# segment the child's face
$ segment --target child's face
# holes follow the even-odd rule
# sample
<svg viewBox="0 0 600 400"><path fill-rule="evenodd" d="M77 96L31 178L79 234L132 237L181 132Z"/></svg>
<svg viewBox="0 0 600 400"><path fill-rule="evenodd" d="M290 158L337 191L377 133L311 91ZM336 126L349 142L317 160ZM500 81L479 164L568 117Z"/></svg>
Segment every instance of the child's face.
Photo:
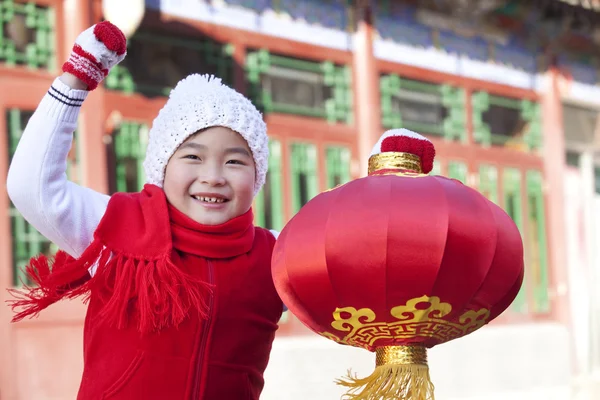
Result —
<svg viewBox="0 0 600 400"><path fill-rule="evenodd" d="M163 188L169 202L179 210L197 222L206 225L216 225L221 224L248 211L252 205L255 176L255 166L252 154L245 140L237 133L226 127L210 127L188 138L176 151L167 164Z"/></svg>

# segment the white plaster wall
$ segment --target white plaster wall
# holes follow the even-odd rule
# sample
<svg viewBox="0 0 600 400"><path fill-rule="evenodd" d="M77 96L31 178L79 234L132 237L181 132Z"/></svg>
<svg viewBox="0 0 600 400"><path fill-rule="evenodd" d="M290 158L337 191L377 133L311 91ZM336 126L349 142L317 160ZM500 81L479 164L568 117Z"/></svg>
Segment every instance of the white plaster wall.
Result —
<svg viewBox="0 0 600 400"><path fill-rule="evenodd" d="M430 371L436 390L436 400L538 400L559 400L570 399L570 357L568 331L564 326L553 323L541 323L510 326L487 326L469 336L429 349ZM335 385L334 380L344 375L349 367L361 377L370 374L374 365L374 355L364 350L339 345L315 335L304 337L279 338L275 341L270 363L265 375L266 384L261 400L319 400L339 399L344 391Z"/></svg>

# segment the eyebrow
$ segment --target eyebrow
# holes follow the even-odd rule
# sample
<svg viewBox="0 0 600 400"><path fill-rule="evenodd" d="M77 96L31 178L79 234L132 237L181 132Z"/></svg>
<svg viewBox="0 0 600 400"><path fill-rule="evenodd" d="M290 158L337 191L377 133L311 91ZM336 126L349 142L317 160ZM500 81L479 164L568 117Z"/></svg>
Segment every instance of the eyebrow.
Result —
<svg viewBox="0 0 600 400"><path fill-rule="evenodd" d="M225 151L226 154L240 154L248 157L252 157L248 150L242 147L230 147L232 148L227 148ZM185 142L187 143L182 144L178 150L181 150L187 148L192 148L198 150L207 150L207 146L205 145L193 142Z"/></svg>
<svg viewBox="0 0 600 400"><path fill-rule="evenodd" d="M232 147L234 148L229 148L225 150L225 153L228 154L240 154L249 157L251 157L251 155L249 152L249 151L242 147Z"/></svg>

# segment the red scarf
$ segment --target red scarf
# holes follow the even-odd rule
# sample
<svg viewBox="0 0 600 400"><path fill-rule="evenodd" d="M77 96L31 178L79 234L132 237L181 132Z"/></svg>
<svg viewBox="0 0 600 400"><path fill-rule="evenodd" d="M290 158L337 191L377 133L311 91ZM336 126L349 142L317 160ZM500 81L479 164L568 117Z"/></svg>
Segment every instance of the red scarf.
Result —
<svg viewBox="0 0 600 400"><path fill-rule="evenodd" d="M181 258L171 256L174 250L207 258L230 258L246 253L252 248L254 237L253 215L251 210L218 226L206 226L195 222L168 203L163 190L153 185L146 185L140 193L119 193L112 196L106 211L94 235L94 240L78 260L59 250L52 262L44 255L31 259L26 271L30 278L38 286L9 290L17 299L12 301L13 310L21 309L14 317L13 322L35 315L59 299L95 295L105 304L101 316L118 328L123 328L131 321L135 321L140 332L149 332L179 325L191 310L197 310L202 318L206 318L208 297L212 289L207 283L187 273L184 265L177 265ZM89 269L97 263L95 275L90 280Z"/></svg>

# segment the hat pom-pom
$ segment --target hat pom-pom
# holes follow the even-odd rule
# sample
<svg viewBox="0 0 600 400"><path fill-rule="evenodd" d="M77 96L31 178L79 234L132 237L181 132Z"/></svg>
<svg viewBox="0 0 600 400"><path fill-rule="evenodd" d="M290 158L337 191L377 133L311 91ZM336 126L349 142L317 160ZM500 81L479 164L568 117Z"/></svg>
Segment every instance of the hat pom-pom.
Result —
<svg viewBox="0 0 600 400"><path fill-rule="evenodd" d="M395 135L385 138L381 143L381 152L399 152L412 154L420 158L421 164L422 172L426 174L430 172L433 168L433 163L435 156L435 149L433 144L428 140L424 138L422 139L409 136Z"/></svg>

